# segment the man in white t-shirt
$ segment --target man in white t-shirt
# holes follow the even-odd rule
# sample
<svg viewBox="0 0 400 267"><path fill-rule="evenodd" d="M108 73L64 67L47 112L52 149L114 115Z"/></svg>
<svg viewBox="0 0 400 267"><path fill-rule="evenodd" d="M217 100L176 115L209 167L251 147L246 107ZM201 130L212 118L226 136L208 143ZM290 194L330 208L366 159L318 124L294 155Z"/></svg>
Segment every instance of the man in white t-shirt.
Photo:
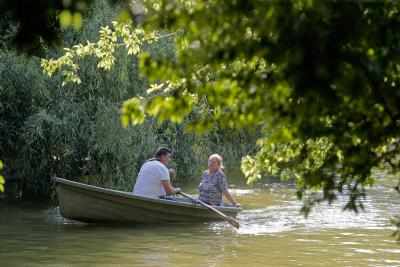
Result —
<svg viewBox="0 0 400 267"><path fill-rule="evenodd" d="M164 196L177 193L181 190L179 188L175 188L171 185L170 178L169 170L166 166L171 159L171 150L164 148L160 148L156 153L154 158L147 161L143 164L139 172L135 185L133 189L133 194L138 195L155 198L159 198L160 196Z"/></svg>

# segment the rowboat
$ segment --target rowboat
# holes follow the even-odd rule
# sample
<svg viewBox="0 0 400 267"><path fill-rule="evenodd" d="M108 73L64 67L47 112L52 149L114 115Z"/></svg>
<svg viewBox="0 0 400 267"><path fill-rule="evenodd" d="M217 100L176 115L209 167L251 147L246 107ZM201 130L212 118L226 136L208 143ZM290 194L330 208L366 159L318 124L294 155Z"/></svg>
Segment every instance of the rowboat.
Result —
<svg viewBox="0 0 400 267"><path fill-rule="evenodd" d="M158 199L135 195L129 192L118 191L72 181L56 177L58 178L54 178L60 209L61 215L66 218L83 222L112 223L158 224L163 223L192 222L199 222L221 220L221 217L191 200L180 197L176 197L169 199ZM212 206L229 216L235 217L242 209L230 206Z"/></svg>

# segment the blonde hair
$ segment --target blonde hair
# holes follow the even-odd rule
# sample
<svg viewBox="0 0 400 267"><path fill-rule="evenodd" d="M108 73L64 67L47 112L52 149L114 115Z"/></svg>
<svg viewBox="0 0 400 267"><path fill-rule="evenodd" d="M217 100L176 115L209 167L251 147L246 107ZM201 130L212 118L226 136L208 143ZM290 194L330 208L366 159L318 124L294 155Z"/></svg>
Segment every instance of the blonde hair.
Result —
<svg viewBox="0 0 400 267"><path fill-rule="evenodd" d="M224 170L223 159L221 155L215 153L215 154L210 155L208 159L209 161L213 159L217 159L218 162L221 170Z"/></svg>

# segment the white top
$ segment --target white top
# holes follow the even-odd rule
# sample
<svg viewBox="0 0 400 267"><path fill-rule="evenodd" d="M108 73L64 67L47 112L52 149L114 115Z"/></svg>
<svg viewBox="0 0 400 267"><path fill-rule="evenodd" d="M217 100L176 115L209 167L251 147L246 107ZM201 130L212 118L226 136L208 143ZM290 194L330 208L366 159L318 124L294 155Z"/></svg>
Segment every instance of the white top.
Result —
<svg viewBox="0 0 400 267"><path fill-rule="evenodd" d="M167 168L164 164L157 160L153 160L147 162L143 164L139 172L135 185L133 189L133 194L138 195L155 198L166 195L166 193L162 185L161 186L161 181L169 181L170 177L169 172Z"/></svg>

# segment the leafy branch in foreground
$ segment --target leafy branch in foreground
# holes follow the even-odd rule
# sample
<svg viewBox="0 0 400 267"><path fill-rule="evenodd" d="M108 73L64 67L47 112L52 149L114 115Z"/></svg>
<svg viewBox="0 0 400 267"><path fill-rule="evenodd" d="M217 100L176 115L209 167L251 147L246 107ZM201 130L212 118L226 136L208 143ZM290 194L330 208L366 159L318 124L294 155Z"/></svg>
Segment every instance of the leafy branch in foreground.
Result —
<svg viewBox="0 0 400 267"><path fill-rule="evenodd" d="M41 65L45 73L51 77L56 73L60 71L63 76L63 85L70 83L80 84L81 80L79 76L79 66L78 61L90 56L94 57L98 60L97 67L103 70L110 70L115 63L115 53L117 48L121 46L125 47L128 55L136 56L141 52L144 45L154 42L160 37L154 32L147 33L142 29L139 28L133 29L131 25L126 23L119 23L114 21L111 28L108 26L102 27L99 33L100 37L98 41L94 43L88 42L85 44L80 44L76 45L71 48L65 48L65 54L57 59L42 59Z"/></svg>

